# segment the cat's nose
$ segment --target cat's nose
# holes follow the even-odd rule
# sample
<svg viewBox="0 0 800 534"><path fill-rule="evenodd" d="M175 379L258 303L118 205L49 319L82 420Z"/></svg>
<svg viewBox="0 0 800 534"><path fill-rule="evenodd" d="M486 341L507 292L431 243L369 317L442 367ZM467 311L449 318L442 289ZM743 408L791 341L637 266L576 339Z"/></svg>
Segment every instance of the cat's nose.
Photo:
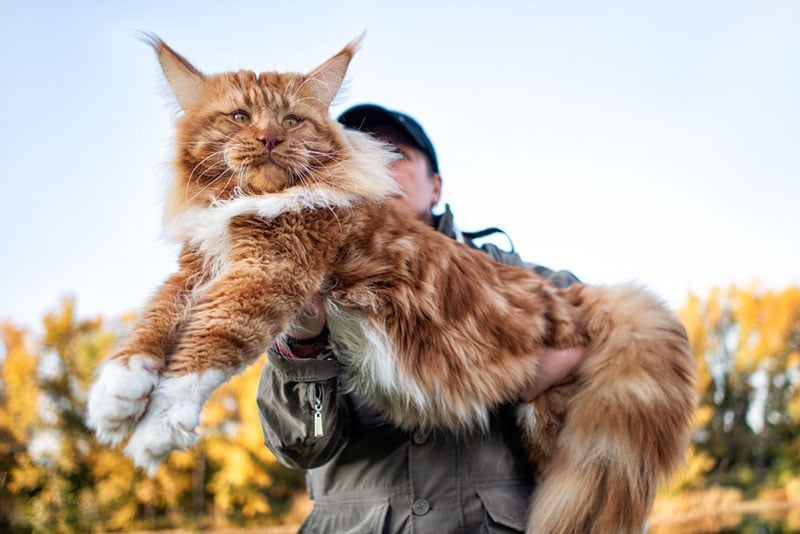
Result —
<svg viewBox="0 0 800 534"><path fill-rule="evenodd" d="M276 145L280 143L282 139L275 137L269 137L265 136L260 138L260 141L264 143L265 147L270 151L274 149Z"/></svg>

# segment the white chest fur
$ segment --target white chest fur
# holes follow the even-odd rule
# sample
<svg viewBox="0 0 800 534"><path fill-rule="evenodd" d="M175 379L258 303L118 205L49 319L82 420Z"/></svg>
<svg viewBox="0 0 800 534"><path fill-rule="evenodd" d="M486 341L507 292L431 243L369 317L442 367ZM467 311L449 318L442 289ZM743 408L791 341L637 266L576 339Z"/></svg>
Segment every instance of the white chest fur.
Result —
<svg viewBox="0 0 800 534"><path fill-rule="evenodd" d="M230 247L229 236L229 227L231 219L244 215L253 215L266 219L271 219L287 213L295 213L308 209L343 207L350 207L356 199L353 195L318 189L309 189L297 186L280 193L257 197L239 197L229 200L216 202L207 207L189 208L165 226L166 237L175 242L188 243L198 249L209 259L219 260L225 257Z"/></svg>

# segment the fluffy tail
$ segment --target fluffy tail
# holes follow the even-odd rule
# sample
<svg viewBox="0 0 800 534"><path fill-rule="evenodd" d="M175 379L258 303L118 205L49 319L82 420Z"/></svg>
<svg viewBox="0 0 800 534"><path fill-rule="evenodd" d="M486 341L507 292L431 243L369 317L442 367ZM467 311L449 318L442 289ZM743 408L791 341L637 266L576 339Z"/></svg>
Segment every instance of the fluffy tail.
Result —
<svg viewBox="0 0 800 534"><path fill-rule="evenodd" d="M540 481L533 498L527 533L642 533L658 484L682 463L690 437L692 415L695 404L694 365L683 327L662 303L638 287L628 286L609 288L584 286L578 290L590 341L587 359L581 367L574 395L569 399L564 422L550 456L542 466ZM537 441L535 424L529 439Z"/></svg>

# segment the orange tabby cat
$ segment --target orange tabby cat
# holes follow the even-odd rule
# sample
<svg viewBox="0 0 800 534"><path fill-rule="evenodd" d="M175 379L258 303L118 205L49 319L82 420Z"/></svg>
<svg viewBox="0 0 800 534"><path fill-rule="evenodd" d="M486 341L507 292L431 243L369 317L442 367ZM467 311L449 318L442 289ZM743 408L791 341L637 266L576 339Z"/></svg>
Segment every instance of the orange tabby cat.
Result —
<svg viewBox="0 0 800 534"><path fill-rule="evenodd" d="M183 246L179 270L158 290L129 336L101 368L89 395L89 423L101 441L117 445L131 433L125 452L152 473L171 450L194 445L201 407L214 389L255 359L285 330L304 304L320 291L325 295L331 336L352 388L376 404L394 424L407 429L443 427L456 431L485 423L492 407L514 400L536 374L543 347L588 346L588 356L574 384L555 388L533 402L519 407L519 428L540 476L530 511L529 532L641 532L658 482L681 462L689 437L694 399L694 370L683 328L661 303L639 288L574 286L562 291L525 269L505 266L434 231L390 199L399 193L386 167L394 156L386 146L359 132L347 131L329 117L329 108L359 42L353 42L308 75L243 72L206 76L154 36L151 43L183 114L178 120L175 171L167 202L166 229Z"/></svg>

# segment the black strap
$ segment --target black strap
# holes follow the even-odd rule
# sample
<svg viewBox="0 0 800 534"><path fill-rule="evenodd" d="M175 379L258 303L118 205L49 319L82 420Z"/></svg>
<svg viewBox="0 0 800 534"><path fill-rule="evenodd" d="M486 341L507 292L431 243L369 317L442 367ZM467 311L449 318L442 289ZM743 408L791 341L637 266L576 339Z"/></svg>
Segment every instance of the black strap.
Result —
<svg viewBox="0 0 800 534"><path fill-rule="evenodd" d="M472 232L461 232L464 237L470 241L472 241L498 233L504 235L508 241L511 248L510 252L514 253L515 251L513 242L508 234L504 231L496 227L491 227L489 228Z"/></svg>

